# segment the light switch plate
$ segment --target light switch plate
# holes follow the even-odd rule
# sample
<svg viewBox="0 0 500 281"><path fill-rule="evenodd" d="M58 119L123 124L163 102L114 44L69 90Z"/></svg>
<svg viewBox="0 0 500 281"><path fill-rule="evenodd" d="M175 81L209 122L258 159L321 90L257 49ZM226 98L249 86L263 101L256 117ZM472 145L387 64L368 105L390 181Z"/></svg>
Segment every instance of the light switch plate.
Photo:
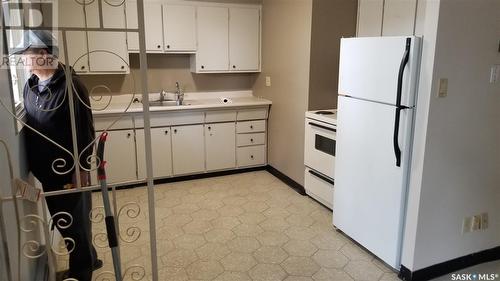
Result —
<svg viewBox="0 0 500 281"><path fill-rule="evenodd" d="M438 97L443 98L447 96L448 90L448 79L446 78L443 78L439 79L439 86L438 93Z"/></svg>
<svg viewBox="0 0 500 281"><path fill-rule="evenodd" d="M271 86L271 77L270 76L266 76L265 79L266 86L269 87Z"/></svg>
<svg viewBox="0 0 500 281"><path fill-rule="evenodd" d="M494 65L491 67L490 78L490 83L493 84L498 82L500 78L500 65Z"/></svg>

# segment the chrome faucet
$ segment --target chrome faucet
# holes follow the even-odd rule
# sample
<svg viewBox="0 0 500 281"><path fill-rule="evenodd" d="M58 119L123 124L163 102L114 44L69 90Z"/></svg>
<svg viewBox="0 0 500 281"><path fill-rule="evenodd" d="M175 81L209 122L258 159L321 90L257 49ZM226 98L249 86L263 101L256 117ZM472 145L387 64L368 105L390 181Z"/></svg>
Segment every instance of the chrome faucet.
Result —
<svg viewBox="0 0 500 281"><path fill-rule="evenodd" d="M184 94L180 87L180 86L179 82L176 82L176 90L175 94L176 100L176 105L181 105L183 104Z"/></svg>
<svg viewBox="0 0 500 281"><path fill-rule="evenodd" d="M160 95L159 100L160 102L164 102L165 100L165 98L166 92L162 89L159 94Z"/></svg>

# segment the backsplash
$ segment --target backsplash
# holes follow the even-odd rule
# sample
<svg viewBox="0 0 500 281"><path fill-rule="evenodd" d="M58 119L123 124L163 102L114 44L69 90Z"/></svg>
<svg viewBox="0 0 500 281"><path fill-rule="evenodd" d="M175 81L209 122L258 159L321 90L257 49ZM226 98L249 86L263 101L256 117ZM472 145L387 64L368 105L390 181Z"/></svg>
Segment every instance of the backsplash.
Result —
<svg viewBox="0 0 500 281"><path fill-rule="evenodd" d="M190 68L190 55L176 55L154 54L148 54L148 92L158 92L162 90L171 91L175 91L175 82L178 81L186 92L200 92L221 91L244 90L251 90L259 73L213 74L199 74L191 73ZM139 54L130 54L130 74L124 75L80 75L81 79L90 91L96 86L92 94L99 94L106 93L103 87L96 87L99 85L106 85L111 90L112 94L129 94L140 91L140 71Z"/></svg>

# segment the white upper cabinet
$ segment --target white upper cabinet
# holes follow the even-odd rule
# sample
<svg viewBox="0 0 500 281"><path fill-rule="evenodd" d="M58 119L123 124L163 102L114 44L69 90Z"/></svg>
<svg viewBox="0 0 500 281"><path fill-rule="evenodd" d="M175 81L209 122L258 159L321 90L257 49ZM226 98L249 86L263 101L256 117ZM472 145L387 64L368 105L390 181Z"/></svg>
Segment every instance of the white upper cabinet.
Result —
<svg viewBox="0 0 500 281"><path fill-rule="evenodd" d="M103 0L101 5L102 17L102 28L125 28L125 0ZM95 1L85 0L91 4L86 5L85 10L87 21L88 27L100 27L100 20L101 16L99 13L99 1ZM69 0L58 1L63 2ZM82 2L82 0L77 0Z"/></svg>
<svg viewBox="0 0 500 281"><path fill-rule="evenodd" d="M417 0L359 0L358 5L358 18L357 35L358 37L381 36L405 36L414 35L414 28L416 13Z"/></svg>
<svg viewBox="0 0 500 281"><path fill-rule="evenodd" d="M359 0L358 5L358 17L357 36L360 37L381 36L382 24L383 10L384 0Z"/></svg>
<svg viewBox="0 0 500 281"><path fill-rule="evenodd" d="M87 35L85 31L66 31L66 38L68 55L68 64L74 68L75 72L80 73L88 73L89 71L88 55L87 40Z"/></svg>
<svg viewBox="0 0 500 281"><path fill-rule="evenodd" d="M162 4L157 2L145 2L144 5L146 51L149 53L158 53L163 52L163 33L162 10ZM127 28L138 28L138 24L137 1L127 1L126 6ZM138 33L131 32L127 34L128 50L134 52L139 52L139 46Z"/></svg>
<svg viewBox="0 0 500 281"><path fill-rule="evenodd" d="M196 52L196 7L188 5L181 5L167 4L163 6L163 22L164 50L167 52L188 53L192 53Z"/></svg>
<svg viewBox="0 0 500 281"><path fill-rule="evenodd" d="M383 23L382 36L399 36L414 35L414 27L416 11L417 0L385 0Z"/></svg>
<svg viewBox="0 0 500 281"><path fill-rule="evenodd" d="M57 2L58 8L58 22L61 27L66 27L85 28L85 15L83 5L74 0L66 0Z"/></svg>
<svg viewBox="0 0 500 281"><path fill-rule="evenodd" d="M213 71L229 71L229 40L228 36L229 30L229 9L225 7L198 7L197 14L198 48L196 56L196 72Z"/></svg>
<svg viewBox="0 0 500 281"><path fill-rule="evenodd" d="M125 32L113 32L96 31L92 32L88 32L89 64L91 72L121 72L125 73L129 71L128 62L128 54L126 44L126 36ZM123 42L121 44L117 42Z"/></svg>
<svg viewBox="0 0 500 281"><path fill-rule="evenodd" d="M258 71L260 66L260 9L256 8L229 8L229 54L230 66L231 70L240 71Z"/></svg>

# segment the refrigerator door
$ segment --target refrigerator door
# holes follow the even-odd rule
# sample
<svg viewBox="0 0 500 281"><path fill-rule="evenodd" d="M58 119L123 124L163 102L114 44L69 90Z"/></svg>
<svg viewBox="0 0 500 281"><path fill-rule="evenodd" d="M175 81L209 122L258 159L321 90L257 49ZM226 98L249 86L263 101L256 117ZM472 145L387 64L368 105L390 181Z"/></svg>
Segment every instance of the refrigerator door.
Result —
<svg viewBox="0 0 500 281"><path fill-rule="evenodd" d="M397 167L393 143L395 111L396 107L384 104L371 102L340 96L338 102L337 152L333 209L333 224L338 228L388 264L398 269L400 264L400 251L405 208L405 196L411 134L411 121L413 108L402 110L398 138L402 154L401 166Z"/></svg>
<svg viewBox="0 0 500 281"><path fill-rule="evenodd" d="M417 75L420 53L419 48L420 42L420 38L411 36L405 37L380 37L346 38L341 39L341 43L339 73L339 94L367 100L391 104L396 104L396 100L398 88L398 78L401 66L406 50L407 39L410 38L408 60L402 69L401 98L401 104L410 107L414 106L415 102L415 92Z"/></svg>

